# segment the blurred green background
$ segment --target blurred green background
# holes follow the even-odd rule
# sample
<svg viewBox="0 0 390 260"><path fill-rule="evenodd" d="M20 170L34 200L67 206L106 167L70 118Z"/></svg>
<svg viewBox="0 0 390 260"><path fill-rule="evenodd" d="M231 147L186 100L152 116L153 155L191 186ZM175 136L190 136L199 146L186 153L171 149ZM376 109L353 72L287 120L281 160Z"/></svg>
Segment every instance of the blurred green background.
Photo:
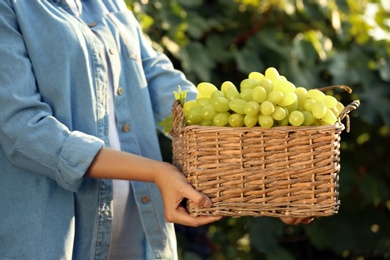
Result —
<svg viewBox="0 0 390 260"><path fill-rule="evenodd" d="M277 218L259 217L226 218L214 224L197 228L177 226L180 259L190 260L203 259L321 259L350 259L363 260L390 259L390 130L390 0L195 0L127 0L128 7L134 12L156 49L167 54L177 68L185 72L188 78L196 84L205 80L219 86L226 79L237 84L252 71L264 72L267 67L273 66L297 86L303 86L309 89L333 85L346 85L354 89L351 95L342 91L334 91L336 95L345 105L358 98L361 102L360 108L351 113L351 133L342 133L341 152L340 193L341 206L337 215L317 219L308 225L298 226L287 226ZM165 160L169 161L171 157L170 142L162 137L161 142Z"/></svg>

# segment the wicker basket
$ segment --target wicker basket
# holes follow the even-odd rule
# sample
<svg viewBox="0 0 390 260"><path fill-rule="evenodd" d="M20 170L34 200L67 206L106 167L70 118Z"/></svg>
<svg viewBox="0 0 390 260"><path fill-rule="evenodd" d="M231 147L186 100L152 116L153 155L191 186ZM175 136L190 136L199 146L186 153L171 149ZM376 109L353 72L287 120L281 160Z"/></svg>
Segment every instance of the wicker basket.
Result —
<svg viewBox="0 0 390 260"><path fill-rule="evenodd" d="M212 199L213 205L209 208L200 207L189 201L187 203L187 211L194 216L205 215L238 217L245 216L263 216L280 217L284 216L299 217L312 217L329 216L338 212L340 202L338 197L340 162L340 134L345 128L341 121L345 116L349 120L348 113L359 106L359 102L355 101L346 107L344 111L340 114L338 122L334 125L323 126L297 127L289 126L266 129L261 127L226 127L204 126L185 126L182 108L178 102L174 103L172 112L173 118L172 140L173 156L173 162L184 174L195 189L204 193Z"/></svg>

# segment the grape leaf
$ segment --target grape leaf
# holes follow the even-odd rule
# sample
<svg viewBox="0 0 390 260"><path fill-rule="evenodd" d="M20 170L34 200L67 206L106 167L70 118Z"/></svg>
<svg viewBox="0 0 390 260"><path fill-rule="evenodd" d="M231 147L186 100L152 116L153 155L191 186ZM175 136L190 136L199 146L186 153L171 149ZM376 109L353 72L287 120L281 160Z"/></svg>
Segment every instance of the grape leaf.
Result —
<svg viewBox="0 0 390 260"><path fill-rule="evenodd" d="M171 113L169 116L157 124L162 127L165 134L169 134L172 129L173 125L173 118ZM180 84L178 87L178 90L173 92L175 99L176 100L180 102L181 106L183 106L185 102L187 94L187 90L184 91L182 90Z"/></svg>

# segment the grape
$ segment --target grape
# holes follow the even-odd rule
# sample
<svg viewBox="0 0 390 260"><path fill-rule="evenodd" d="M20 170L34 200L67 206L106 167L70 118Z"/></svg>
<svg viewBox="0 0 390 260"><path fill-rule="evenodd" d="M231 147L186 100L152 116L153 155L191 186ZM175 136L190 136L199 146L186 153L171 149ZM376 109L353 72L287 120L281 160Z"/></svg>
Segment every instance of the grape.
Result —
<svg viewBox="0 0 390 260"><path fill-rule="evenodd" d="M211 98L211 102L214 107L215 111L218 112L225 112L229 111L229 100L227 98L223 97L216 97L212 99Z"/></svg>
<svg viewBox="0 0 390 260"><path fill-rule="evenodd" d="M199 98L195 100L197 101L196 102L197 106L202 107L208 104L211 104L211 102L210 98Z"/></svg>
<svg viewBox="0 0 390 260"><path fill-rule="evenodd" d="M275 111L271 114L273 115L271 115L273 119L278 121L282 120L287 116L287 112L286 109L279 106L275 106Z"/></svg>
<svg viewBox="0 0 390 260"><path fill-rule="evenodd" d="M258 102L254 101L251 101L247 102L244 108L244 113L251 116L257 116L260 111L260 104Z"/></svg>
<svg viewBox="0 0 390 260"><path fill-rule="evenodd" d="M218 97L225 97L224 93L222 91L218 90L218 91L213 92L210 97L212 99Z"/></svg>
<svg viewBox="0 0 390 260"><path fill-rule="evenodd" d="M249 73L248 77L249 79L253 79L257 80L258 83L260 83L262 79L264 79L265 76L262 73L258 72L252 72L250 73Z"/></svg>
<svg viewBox="0 0 390 260"><path fill-rule="evenodd" d="M257 80L248 78L243 80L242 80L240 84L240 89L242 93L242 90L247 89L252 89L260 84L259 83Z"/></svg>
<svg viewBox="0 0 390 260"><path fill-rule="evenodd" d="M231 90L232 90L238 93L237 87L230 81L224 81L221 86L221 90L224 94L226 97L227 92Z"/></svg>
<svg viewBox="0 0 390 260"><path fill-rule="evenodd" d="M265 89L267 93L270 93L273 89L273 84L271 80L266 78L265 78L261 80L260 85Z"/></svg>
<svg viewBox="0 0 390 260"><path fill-rule="evenodd" d="M307 111L302 111L302 112L304 116L304 120L303 125L305 126L309 126L314 124L316 120L314 116L313 116L311 112Z"/></svg>
<svg viewBox="0 0 390 260"><path fill-rule="evenodd" d="M186 121L186 124L189 125L195 125L199 124L202 120L201 113L201 107L196 106L187 113L189 114L185 117Z"/></svg>
<svg viewBox="0 0 390 260"><path fill-rule="evenodd" d="M288 126L289 122L289 117L287 114L286 116L283 120L279 120L278 123L280 126Z"/></svg>
<svg viewBox="0 0 390 260"><path fill-rule="evenodd" d="M261 103L267 99L267 94L266 90L262 87L260 86L258 86L254 88L252 92L252 100L257 101L255 102Z"/></svg>
<svg viewBox="0 0 390 260"><path fill-rule="evenodd" d="M283 97L279 103L277 103L281 106L285 106L284 107L291 105L295 102L297 101L297 95L293 92L285 92L284 94L283 92Z"/></svg>
<svg viewBox="0 0 390 260"><path fill-rule="evenodd" d="M274 89L281 91L282 93L293 92L294 92L296 88L294 84L286 80L280 79L275 82L273 82Z"/></svg>
<svg viewBox="0 0 390 260"><path fill-rule="evenodd" d="M280 77L279 73L276 68L272 67L270 67L266 69L265 73L265 77L269 79L273 82L274 82L280 79Z"/></svg>
<svg viewBox="0 0 390 260"><path fill-rule="evenodd" d="M275 107L273 103L267 100L262 103L261 102L260 108L261 114L268 116L269 116L275 111Z"/></svg>
<svg viewBox="0 0 390 260"><path fill-rule="evenodd" d="M244 126L244 116L240 114L231 114L228 119L228 122L230 126L235 127L240 127Z"/></svg>
<svg viewBox="0 0 390 260"><path fill-rule="evenodd" d="M318 100L322 100L322 98L326 95L323 92L317 89L311 89L307 91L307 98L309 98L313 99L317 101Z"/></svg>
<svg viewBox="0 0 390 260"><path fill-rule="evenodd" d="M228 98L228 100L231 100L240 98L240 93L236 90L238 89L229 89L226 93L226 98Z"/></svg>
<svg viewBox="0 0 390 260"><path fill-rule="evenodd" d="M275 105L277 105L283 98L283 93L281 91L277 90L275 90L271 91L268 95L267 100L271 102Z"/></svg>
<svg viewBox="0 0 390 260"><path fill-rule="evenodd" d="M202 82L197 85L197 89L200 95L203 97L209 98L213 92L218 91L217 87L210 83L206 82Z"/></svg>
<svg viewBox="0 0 390 260"><path fill-rule="evenodd" d="M195 107L197 105L196 100L190 100L186 102L185 102L183 106L183 109L182 109L185 116L188 115L189 111Z"/></svg>
<svg viewBox="0 0 390 260"><path fill-rule="evenodd" d="M322 100L323 100L327 108L332 108L336 106L338 101L337 100L335 97L329 95L325 95Z"/></svg>
<svg viewBox="0 0 390 260"><path fill-rule="evenodd" d="M303 124L304 120L304 114L301 112L297 110L293 111L289 114L289 123L293 126L299 126Z"/></svg>
<svg viewBox="0 0 390 260"><path fill-rule="evenodd" d="M241 99L234 99L229 102L229 108L236 113L241 114L245 114L245 113L244 109L246 104L248 101Z"/></svg>
<svg viewBox="0 0 390 260"><path fill-rule="evenodd" d="M240 98L245 100L247 101L251 101L252 99L252 95L253 89L243 89L242 91L241 89Z"/></svg>
<svg viewBox="0 0 390 260"><path fill-rule="evenodd" d="M199 125L204 126L212 126L213 125L213 121L211 120L202 120L199 124Z"/></svg>
<svg viewBox="0 0 390 260"><path fill-rule="evenodd" d="M338 101L336 105L336 107L338 111L337 117L338 115L339 117L339 115L344 109L344 105L340 102Z"/></svg>
<svg viewBox="0 0 390 260"><path fill-rule="evenodd" d="M226 126L228 123L228 121L230 114L229 112L223 112L221 113L217 113L214 118L213 121L214 125L219 126Z"/></svg>
<svg viewBox="0 0 390 260"><path fill-rule="evenodd" d="M246 115L244 117L244 123L246 127L254 127L258 122L258 116L254 116Z"/></svg>
<svg viewBox="0 0 390 260"><path fill-rule="evenodd" d="M298 110L298 101L296 100L295 99L294 103L291 104L285 107L289 112L291 112L295 110Z"/></svg>
<svg viewBox="0 0 390 260"><path fill-rule="evenodd" d="M203 106L201 110L201 114L202 120L206 120L211 121L215 116L217 112L215 110L213 105L212 104L208 104L204 106Z"/></svg>
<svg viewBox="0 0 390 260"><path fill-rule="evenodd" d="M273 126L274 122L273 118L271 116L267 115L259 115L258 117L258 121L261 127L267 128L271 128Z"/></svg>
<svg viewBox="0 0 390 260"><path fill-rule="evenodd" d="M327 108L324 102L325 101L319 100L315 102L312 107L312 112L313 116L317 119L321 119L326 113L328 109Z"/></svg>
<svg viewBox="0 0 390 260"><path fill-rule="evenodd" d="M324 122L328 124L334 124L337 120L337 118L335 114L329 109L327 109L325 115L320 119Z"/></svg>
<svg viewBox="0 0 390 260"><path fill-rule="evenodd" d="M307 90L303 87L297 87L294 92L297 96L298 100L298 105L302 107L304 107L304 102L306 101L307 97Z"/></svg>
<svg viewBox="0 0 390 260"><path fill-rule="evenodd" d="M306 100L305 100L303 108L307 111L311 112L313 107L313 105L316 101L313 99L308 99Z"/></svg>

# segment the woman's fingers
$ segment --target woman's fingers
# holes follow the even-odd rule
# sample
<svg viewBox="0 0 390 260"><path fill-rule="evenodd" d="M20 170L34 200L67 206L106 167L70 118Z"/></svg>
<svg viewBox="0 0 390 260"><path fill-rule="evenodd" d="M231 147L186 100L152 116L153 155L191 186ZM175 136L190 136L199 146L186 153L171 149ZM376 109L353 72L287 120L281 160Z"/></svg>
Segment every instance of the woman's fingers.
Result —
<svg viewBox="0 0 390 260"><path fill-rule="evenodd" d="M315 219L312 217L301 218L287 217L283 217L279 219L283 220L281 221L288 225L293 225L308 224Z"/></svg>

